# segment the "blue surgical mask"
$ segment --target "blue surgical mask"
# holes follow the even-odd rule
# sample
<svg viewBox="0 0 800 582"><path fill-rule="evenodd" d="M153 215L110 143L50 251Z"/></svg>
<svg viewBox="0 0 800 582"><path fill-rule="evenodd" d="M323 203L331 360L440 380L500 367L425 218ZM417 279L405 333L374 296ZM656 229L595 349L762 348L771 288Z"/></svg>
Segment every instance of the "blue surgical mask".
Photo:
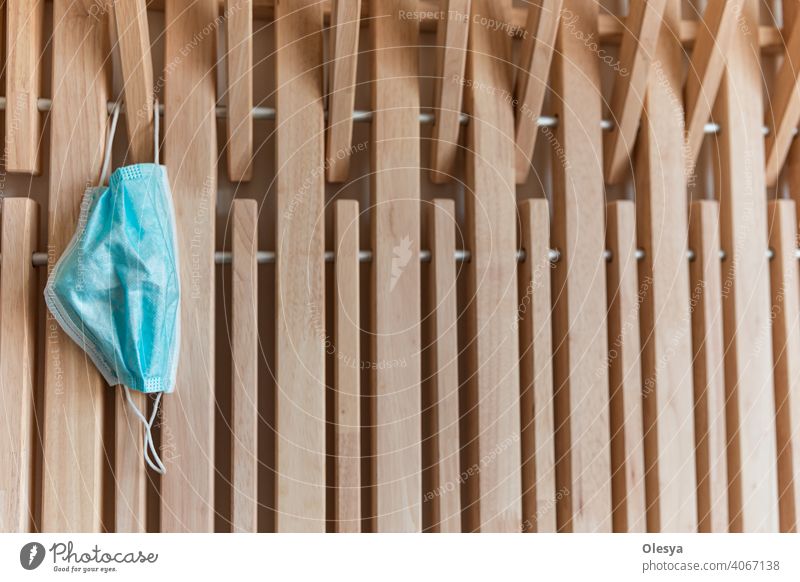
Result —
<svg viewBox="0 0 800 582"><path fill-rule="evenodd" d="M122 385L129 405L145 427L144 455L148 466L162 474L166 471L156 451L151 432L162 393L174 391L179 348L180 320L180 288L174 212L166 168L158 163L158 109L155 116L155 163L126 166L113 171L108 186L103 185L110 166L111 146L119 115L119 106L114 109L105 150L105 158L99 186L87 188L82 203L78 227L71 241L51 272L45 290L47 306L66 333L87 353L110 386ZM136 406L130 395L130 389L156 395L152 414L148 420Z"/></svg>

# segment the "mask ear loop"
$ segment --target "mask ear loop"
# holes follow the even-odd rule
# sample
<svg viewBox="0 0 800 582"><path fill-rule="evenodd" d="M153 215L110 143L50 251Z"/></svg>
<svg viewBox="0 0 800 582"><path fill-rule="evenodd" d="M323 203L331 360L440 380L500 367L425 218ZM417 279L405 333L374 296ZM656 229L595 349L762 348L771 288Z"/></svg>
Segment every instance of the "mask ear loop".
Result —
<svg viewBox="0 0 800 582"><path fill-rule="evenodd" d="M157 394L149 422L135 404L130 394L130 390L127 386L123 386L128 404L133 412L145 427L145 433L143 445L144 459L148 466L153 470L162 475L166 474L166 469L157 452L152 435L152 427L156 418L162 394L161 391Z"/></svg>
<svg viewBox="0 0 800 582"><path fill-rule="evenodd" d="M154 111L154 165L160 165L160 153L159 149L160 143L160 107L158 98L156 96L155 100Z"/></svg>
<svg viewBox="0 0 800 582"><path fill-rule="evenodd" d="M100 180L98 186L103 186L106 182L110 168L112 152L113 141L120 113L121 105L119 100L115 102L113 110L110 129L107 133L104 156Z"/></svg>

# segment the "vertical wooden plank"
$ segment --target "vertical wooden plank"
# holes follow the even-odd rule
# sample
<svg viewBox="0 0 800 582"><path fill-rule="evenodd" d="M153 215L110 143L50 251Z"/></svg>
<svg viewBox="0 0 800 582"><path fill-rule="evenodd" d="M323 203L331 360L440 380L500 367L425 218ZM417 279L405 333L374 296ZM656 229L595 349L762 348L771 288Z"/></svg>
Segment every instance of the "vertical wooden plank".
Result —
<svg viewBox="0 0 800 582"><path fill-rule="evenodd" d="M775 254L771 264L772 316L777 444L778 456L778 493L780 530L784 532L797 532L797 515L800 499L800 432L797 428L800 416L800 277L798 273L797 244L797 230L795 204L793 200L774 200L769 203L770 228L769 243Z"/></svg>
<svg viewBox="0 0 800 582"><path fill-rule="evenodd" d="M147 14L146 0L115 0L113 5L120 55L123 80L123 92L125 103L128 144L131 163L147 163L153 161L153 120L154 108L153 75Z"/></svg>
<svg viewBox="0 0 800 582"><path fill-rule="evenodd" d="M721 244L728 257L723 264L724 343L727 414L730 530L735 531L758 532L775 532L778 528L775 415L769 311L769 270L765 250L767 246L766 194L765 190L762 92L758 42L754 32L758 25L758 0L744 0L727 56L727 65L713 115L725 129L714 140L717 150L714 156L720 202Z"/></svg>
<svg viewBox="0 0 800 582"><path fill-rule="evenodd" d="M109 90L107 20L96 18L94 1L53 0L53 21L52 108L50 114L50 173L48 235L48 268L53 267L75 232L82 198L86 186L96 184L99 179L106 138ZM101 530L103 447L102 417L107 386L87 355L63 333L55 319L48 313L46 322L44 408L44 439L42 531L92 532Z"/></svg>
<svg viewBox="0 0 800 582"><path fill-rule="evenodd" d="M146 529L146 465L143 459L143 444L144 430L141 421L130 408L125 396L122 392L115 394L115 450L113 474L115 489L115 531L127 533L144 533ZM148 399L145 394L131 390L131 399L140 411L147 411Z"/></svg>
<svg viewBox="0 0 800 582"><path fill-rule="evenodd" d="M253 100L252 56L253 52L252 41L253 23L252 0L226 0L225 9L227 20L226 26L227 52L226 56L228 84L227 101L227 150L228 176L231 181L250 181L252 174L253 140L253 122L252 118Z"/></svg>
<svg viewBox="0 0 800 582"><path fill-rule="evenodd" d="M487 0L472 0L473 17L470 27L470 49L467 66L467 110L470 116L467 138L466 222L468 247L472 253L468 269L468 337L465 434L467 473L465 528L469 531L502 532L520 531L522 521L521 478L519 345L516 324L517 311L516 250L516 198L514 168L514 123L512 106L504 97L512 92L511 39L503 30L493 30L482 22L483 17L495 22L502 18L505 8L504 4Z"/></svg>
<svg viewBox="0 0 800 582"><path fill-rule="evenodd" d="M651 69L635 172L638 242L645 254L639 265L641 308L642 363L647 511L647 531L682 532L697 531L696 511L691 352L691 318L689 310L689 270L687 258L688 224L688 206L684 160L682 156L683 129L674 116L675 95L680 94L682 48L674 35L668 32L660 36L655 58L661 65ZM670 0L664 14L664 24L668 30L677 30L680 17L679 0Z"/></svg>
<svg viewBox="0 0 800 582"><path fill-rule="evenodd" d="M633 165L631 155L638 131L651 66L662 27L662 20L667 0L635 0L631 3L629 13L625 21L625 27L619 54L619 67L615 81L610 106L611 121L615 124L612 130L604 135L605 180L610 184L615 184L624 176L625 170Z"/></svg>
<svg viewBox="0 0 800 582"><path fill-rule="evenodd" d="M724 382L722 312L722 292L719 233L719 212L717 201L703 200L692 203L689 228L690 244L695 254L690 269L692 296L692 343L694 347L694 391L698 526L699 532L728 532L728 480L726 451L727 439L725 420L725 386Z"/></svg>
<svg viewBox="0 0 800 582"><path fill-rule="evenodd" d="M435 183L448 182L454 173L458 149L463 92L463 85L469 24L469 17L471 0L447 0L444 6L443 18L437 22L436 68L434 80L434 111L436 119L433 129L431 148L431 180Z"/></svg>
<svg viewBox="0 0 800 582"><path fill-rule="evenodd" d="M565 0L555 57L553 90L557 97L558 129L556 133L557 143L565 155L554 160L553 224L552 233L553 244L561 253L561 260L554 273L555 306L553 327L556 442L556 477L558 489L565 491L558 504L558 530L582 532L610 531L612 526L610 470L605 262L605 208L602 164L601 101L598 60L579 37L597 36L597 5L576 0Z"/></svg>
<svg viewBox="0 0 800 582"><path fill-rule="evenodd" d="M213 530L214 516L214 327L215 283L214 258L214 213L217 189L217 154L214 67L216 60L214 24L218 12L215 0L195 0L190 3L174 0L167 0L165 8L166 32L165 63L178 63L165 69L165 161L169 172L176 215L181 284L181 343L175 392L164 397L161 452L167 471L161 480L161 530L165 532L205 532Z"/></svg>
<svg viewBox="0 0 800 582"><path fill-rule="evenodd" d="M611 253L607 275L609 363L613 530L619 532L644 532L646 528L645 483L643 430L641 357L639 331L639 298L637 277L635 205L631 200L611 202L607 207L607 246Z"/></svg>
<svg viewBox="0 0 800 582"><path fill-rule="evenodd" d="M520 264L518 273L521 396L520 400L522 439L522 491L523 531L556 532L556 507L555 452L554 429L551 312L550 214L547 201L542 199L524 201L520 205L521 231L521 244L525 251L525 261Z"/></svg>
<svg viewBox="0 0 800 582"><path fill-rule="evenodd" d="M372 513L377 531L421 532L421 432L420 411L421 342L420 321L421 307L419 250L420 232L420 170L418 58L418 21L400 16L416 9L415 0L374 0L370 5L371 20L373 100L371 198L372 202L371 241L373 254L371 290L372 356L372 431L374 463L371 468Z"/></svg>
<svg viewBox="0 0 800 582"><path fill-rule="evenodd" d="M0 254L3 260L0 264L0 338L0 434L4 435L0 450L0 466L4 467L0 474L0 533L23 533L31 530L32 525L34 405L35 357L37 318L37 278L31 259L38 240L38 205L29 198L5 198L1 209Z"/></svg>
<svg viewBox="0 0 800 582"><path fill-rule="evenodd" d="M233 331L232 354L233 417L232 452L232 531L256 533L257 529L258 499L257 479L258 467L257 433L258 427L258 329L258 267L256 257L258 246L257 224L258 208L256 200L237 200L233 202L232 269L232 319Z"/></svg>
<svg viewBox="0 0 800 582"><path fill-rule="evenodd" d="M456 223L455 204L452 200L436 199L432 203L429 221L429 237L432 259L429 272L428 308L426 315L430 322L427 344L430 376L423 390L423 412L425 471L424 496L427 530L446 533L461 533L459 402L456 273L455 257Z"/></svg>
<svg viewBox="0 0 800 582"><path fill-rule="evenodd" d="M7 0L7 12L5 77L6 81L5 166L6 171L34 174L40 174L39 150L41 143L41 121L37 103L41 92L42 29L44 14L44 0Z"/></svg>
<svg viewBox="0 0 800 582"><path fill-rule="evenodd" d="M344 182L349 174L353 125L353 114L355 98L361 6L361 0L334 0L331 10L331 30L330 35L331 51L327 137L327 179L331 182Z"/></svg>
<svg viewBox="0 0 800 582"><path fill-rule="evenodd" d="M359 218L359 206L356 200L338 200L335 207L335 238L336 242L334 327L335 331L335 440L335 476L336 498L335 526L337 532L359 532L361 528L361 452L360 448L361 430L360 410L361 402L360 377L361 373L360 334Z"/></svg>
<svg viewBox="0 0 800 582"><path fill-rule="evenodd" d="M539 128L538 122L547 89L556 37L562 12L563 0L539 0L528 7L525 33L522 45L521 68L516 79L516 95L517 103L515 135L517 147L515 154L517 183L524 183L527 179L532 162Z"/></svg>
<svg viewBox="0 0 800 582"><path fill-rule="evenodd" d="M324 142L322 52L322 6L315 0L280 0L276 3L275 30L277 47L276 66L277 98L277 141L276 314L276 422L277 426L276 455L277 461L276 526L278 531L325 531L325 373L324 332L318 328L325 321L323 212L324 184Z"/></svg>

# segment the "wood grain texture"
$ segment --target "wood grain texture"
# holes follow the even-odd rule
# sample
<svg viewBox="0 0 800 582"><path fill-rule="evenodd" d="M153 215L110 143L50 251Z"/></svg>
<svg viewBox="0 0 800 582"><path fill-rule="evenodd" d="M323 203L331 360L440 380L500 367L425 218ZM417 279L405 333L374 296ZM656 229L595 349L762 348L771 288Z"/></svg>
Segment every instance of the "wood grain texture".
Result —
<svg viewBox="0 0 800 582"><path fill-rule="evenodd" d="M454 260L457 226L454 201L445 199L436 199L432 203L428 220L428 236L432 260L429 267L426 317L428 325L425 344L428 358L428 375L423 386L423 453L424 457L423 494L426 531L461 533L459 400L456 265Z"/></svg>
<svg viewBox="0 0 800 582"><path fill-rule="evenodd" d="M130 408L121 386L115 394L115 449L113 473L115 493L114 501L115 531L122 533L144 533L146 529L146 465L143 459L144 426L140 420ZM148 395L132 390L130 396L136 407L147 416Z"/></svg>
<svg viewBox="0 0 800 582"><path fill-rule="evenodd" d="M690 267L692 298L692 328L694 396L698 519L698 532L728 532L728 480L726 451L727 439L725 420L725 385L724 381L722 289L720 255L719 210L717 201L703 200L692 203L689 228L690 245L695 255Z"/></svg>
<svg viewBox="0 0 800 582"><path fill-rule="evenodd" d="M0 474L0 533L24 533L32 530L34 478L34 392L36 356L37 308L37 277L30 259L38 241L38 205L30 198L5 198L1 208L0 253L3 259L0 265L0 401L0 434L4 435L0 450L0 466L4 467Z"/></svg>
<svg viewBox="0 0 800 582"><path fill-rule="evenodd" d="M372 508L375 530L382 532L416 532L422 529L420 383L421 378L420 283L420 169L418 58L418 24L414 19L400 18L400 11L410 12L417 8L414 0L376 0L371 4L372 78L372 97L374 116L372 125L371 238L373 257L371 278L372 368L371 386L373 391L372 432L374 460L370 480L373 487Z"/></svg>
<svg viewBox="0 0 800 582"><path fill-rule="evenodd" d="M725 371L727 411L730 531L773 532L778 530L778 521L775 419L770 322L769 266L766 258L767 236L766 195L765 191L761 72L754 34L748 34L758 23L758 0L745 0L727 56L727 65L713 115L726 130L715 137L716 182L720 201L721 244L728 257L722 264Z"/></svg>
<svg viewBox="0 0 800 582"><path fill-rule="evenodd" d="M252 0L227 0L225 9L227 17L226 26L227 51L226 56L228 86L227 93L227 118L226 122L227 138L226 146L227 150L228 176L231 181L250 181L252 174L253 142L253 19Z"/></svg>
<svg viewBox="0 0 800 582"><path fill-rule="evenodd" d="M34 174L40 174L40 159L39 152L42 141L41 131L42 127L38 104L42 83L41 64L43 48L42 33L45 0L6 0L6 49L4 73L6 82L5 145L5 171Z"/></svg>
<svg viewBox="0 0 800 582"><path fill-rule="evenodd" d="M167 0L165 61L176 65L165 68L165 161L170 179L176 216L178 252L180 257L181 305L181 341L175 392L163 398L160 453L167 470L161 481L161 530L165 532L210 532L214 525L214 421L215 399L214 323L215 287L214 252L215 230L214 217L217 189L217 155L214 66L216 61L215 38L207 30L215 30L213 23L216 15L216 0L195 0L189 3L177 0Z"/></svg>
<svg viewBox="0 0 800 582"><path fill-rule="evenodd" d="M527 179L531 166L535 149L536 139L539 132L538 120L547 90L553 52L562 12L563 0L540 0L528 6L526 26L522 44L520 69L517 73L515 94L517 100L516 123L515 131L517 148L515 153L516 183L524 183Z"/></svg>
<svg viewBox="0 0 800 582"><path fill-rule="evenodd" d="M151 57L146 0L114 0L113 5L123 80L123 93L125 104L127 131L130 163L147 163L153 161L153 130L154 101L153 84L153 69Z"/></svg>
<svg viewBox="0 0 800 582"><path fill-rule="evenodd" d="M683 129L674 115L674 96L680 94L682 51L674 36L666 33L660 37L655 57L661 65L651 70L635 173L638 244L646 253L639 265L641 308L642 363L647 507L647 531L692 532L697 528L695 488L696 484L694 454L691 325L687 252L688 236L688 203L684 162L682 157ZM664 14L664 26L674 29L679 18L679 0L670 0Z"/></svg>
<svg viewBox="0 0 800 582"><path fill-rule="evenodd" d="M519 206L521 223L520 240L525 252L525 260L520 264L518 273L520 364L521 393L520 398L522 441L522 493L523 531L551 533L556 531L556 503L559 494L556 490L553 394L551 293L550 230L550 214L547 200L537 199L523 201Z"/></svg>
<svg viewBox="0 0 800 582"><path fill-rule="evenodd" d="M516 324L517 313L516 252L516 197L514 175L514 123L512 106L504 97L512 92L511 44L509 36L503 30L493 30L474 17L470 26L470 49L467 67L468 88L465 96L470 122L467 133L466 236L471 255L467 273L467 324L466 401L463 442L468 444L465 454L466 479L464 526L468 531L499 532L519 532L522 524L521 478L519 346ZM472 0L473 14L492 20L501 17L504 6L488 0Z"/></svg>
<svg viewBox="0 0 800 582"><path fill-rule="evenodd" d="M359 237L359 206L356 200L338 200L335 206L335 238L336 242L334 327L335 331L335 406L335 504L335 531L358 533L361 529L361 403L360 296Z"/></svg>
<svg viewBox="0 0 800 582"><path fill-rule="evenodd" d="M277 86L276 151L277 155L276 296L276 464L276 529L281 532L325 532L325 526L325 338L324 255L324 143L322 49L322 9L316 0L280 1L276 5L276 78Z"/></svg>
<svg viewBox="0 0 800 582"><path fill-rule="evenodd" d="M795 202L791 200L774 200L769 203L768 213L770 222L769 243L775 254L771 263L772 323L777 441L778 461L777 469L778 481L779 524L781 532L797 532L797 514L800 498L800 431L797 427L800 415L800 278L796 253L797 245L797 223Z"/></svg>
<svg viewBox="0 0 800 582"><path fill-rule="evenodd" d="M444 15L437 25L436 70L434 81L434 112L436 119L431 140L431 180L435 183L445 183L452 178L456 169L456 162L459 149L460 120L464 87L464 80L471 0L447 0L443 5Z"/></svg>
<svg viewBox="0 0 800 582"><path fill-rule="evenodd" d="M232 323L233 329L232 352L233 419L232 446L232 531L256 533L257 529L258 503L258 427L259 420L258 369L259 344L257 324L259 295L257 254L258 248L258 206L256 200L234 200L233 205L233 224L232 247L233 256L232 277Z"/></svg>
<svg viewBox="0 0 800 582"><path fill-rule="evenodd" d="M327 179L331 182L344 182L348 178L352 148L353 114L355 100L360 26L361 0L334 0L331 12L331 28L330 33L331 53L329 71L328 120L327 135Z"/></svg>
<svg viewBox="0 0 800 582"><path fill-rule="evenodd" d="M629 13L625 20L625 30L620 48L618 68L614 68L616 75L610 105L610 118L615 127L604 135L604 158L606 183L617 184L633 164L631 153L636 139L650 75L651 62L655 57L655 52L662 27L662 20L667 0L632 0ZM671 30L665 34L673 34Z"/></svg>
<svg viewBox="0 0 800 582"><path fill-rule="evenodd" d="M635 207L632 201L624 200L610 203L607 207L607 247L611 252L611 259L608 265L607 275L609 364L613 529L617 532L644 532L646 528L645 479L643 432L641 356L639 332L640 308L637 276Z"/></svg>
<svg viewBox="0 0 800 582"><path fill-rule="evenodd" d="M558 502L558 527L560 531L591 532L609 532L612 527L606 312L605 209L602 160L601 101L598 59L577 36L597 35L597 5L576 0L564 0L564 7L576 20L568 26L562 18L555 54L553 89L556 96L559 125L554 137L566 155L553 161L553 211L552 242L562 255L553 275L554 317L553 322L556 443L556 481L558 489L565 492Z"/></svg>
<svg viewBox="0 0 800 582"><path fill-rule="evenodd" d="M741 8L742 0L709 0L702 18L696 29L697 34L685 82L685 143L687 173L694 173L704 134L704 126L708 121L717 96L728 57L728 51L736 26L737 15Z"/></svg>
<svg viewBox="0 0 800 582"><path fill-rule="evenodd" d="M103 158L108 120L107 103L109 99L109 53L107 21L94 16L94 3L90 1L54 0L53 5L53 21L52 108L50 112L50 167L48 219L48 268L52 268L71 239L76 227L85 188L98 182ZM46 325L45 353L43 494L41 528L45 532L100 532L102 518L103 444L102 417L107 387L86 353L66 335L48 311Z"/></svg>

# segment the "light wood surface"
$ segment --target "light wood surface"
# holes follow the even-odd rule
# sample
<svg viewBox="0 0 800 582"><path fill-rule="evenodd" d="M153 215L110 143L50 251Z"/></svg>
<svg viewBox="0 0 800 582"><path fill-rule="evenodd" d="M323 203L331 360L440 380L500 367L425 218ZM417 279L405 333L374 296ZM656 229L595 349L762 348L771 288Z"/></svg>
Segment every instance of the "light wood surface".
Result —
<svg viewBox="0 0 800 582"><path fill-rule="evenodd" d="M227 93L227 118L226 122L228 178L232 181L250 181L252 174L253 142L253 122L252 118L253 100L253 19L252 0L226 0L226 32L227 48L226 59L228 84Z"/></svg>
<svg viewBox="0 0 800 582"><path fill-rule="evenodd" d="M436 71L434 79L434 111L436 119L431 140L431 180L435 183L444 183L452 179L455 172L459 148L460 121L464 88L464 80L471 0L448 0L442 4L445 16L437 23L436 52Z"/></svg>
<svg viewBox="0 0 800 582"><path fill-rule="evenodd" d="M146 478L147 466L143 458L144 428L140 420L130 408L121 386L115 394L115 450L113 475L115 494L115 532L142 533L146 532ZM136 407L149 418L147 395L134 390L129 394Z"/></svg>
<svg viewBox="0 0 800 582"><path fill-rule="evenodd" d="M552 244L562 254L553 276L554 313L553 322L557 489L566 491L557 502L559 531L606 532L612 529L607 351L605 236L605 208L602 160L601 101L598 58L562 20L554 58L553 89L556 96L559 125L554 135L565 156L553 155L553 201ZM577 18L571 26L583 36L597 33L597 5L576 0L564 0L564 8ZM572 107L568 103L580 103L581 107Z"/></svg>
<svg viewBox="0 0 800 582"><path fill-rule="evenodd" d="M471 256L467 272L468 336L465 430L464 442L468 444L462 466L467 473L464 524L467 531L500 532L520 531L522 523L521 478L519 346L517 333L516 230L513 226L517 221L514 170L514 123L512 106L503 96L512 92L511 39L503 30L492 30L473 17L470 26L470 50L466 74L469 85L465 96L470 122L467 133L466 169L466 237ZM504 5L488 0L472 0L473 15L491 19L500 18Z"/></svg>
<svg viewBox="0 0 800 582"><path fill-rule="evenodd" d="M175 392L163 397L162 406L160 454L168 472L161 479L161 530L165 532L210 532L214 526L214 433L215 390L214 327L215 283L214 257L215 225L214 217L217 189L217 151L215 105L216 92L214 70L216 59L214 38L203 33L216 17L215 0L196 0L190 4L177 0L166 0L165 62L178 64L165 70L165 157L175 206L181 289L181 341ZM193 50L184 51L190 44Z"/></svg>
<svg viewBox="0 0 800 582"><path fill-rule="evenodd" d="M461 533L459 401L456 265L454 259L457 223L454 201L445 199L435 199L430 207L428 223L428 238L431 250L431 263L428 269L428 297L426 315L429 325L425 343L428 354L428 375L423 386L423 410L424 466L427 476L423 475L423 497L427 523L426 530L447 533Z"/></svg>
<svg viewBox="0 0 800 582"><path fill-rule="evenodd" d="M651 69L635 171L638 246L646 253L639 265L641 312L642 363L647 507L647 530L657 532L691 532L697 530L693 423L692 419L693 391L691 360L691 320L689 299L688 232L688 204L684 163L682 157L683 127L673 114L675 95L680 95L681 63L681 47L671 34L660 36L655 58L661 65ZM664 14L664 26L674 28L679 16L679 0L670 0Z"/></svg>
<svg viewBox="0 0 800 582"><path fill-rule="evenodd" d="M523 531L551 533L556 531L556 497L552 351L551 304L550 216L548 200L536 199L523 201L519 206L521 223L520 240L525 252L525 260L519 265L518 280L521 396L520 400L522 441L522 491Z"/></svg>
<svg viewBox="0 0 800 582"><path fill-rule="evenodd" d="M759 532L778 530L778 517L775 420L770 322L769 267L765 251L767 247L767 226L764 163L762 80L754 36L746 31L753 30L758 21L758 0L745 0L727 55L727 65L713 115L727 129L715 138L716 183L720 201L721 243L727 257L722 266L725 370L727 413L730 530L734 531Z"/></svg>
<svg viewBox="0 0 800 582"><path fill-rule="evenodd" d="M356 89L361 7L361 0L333 0L331 15L330 43L331 51L329 70L328 120L327 133L327 180L334 183L347 181L352 151L353 115Z"/></svg>
<svg viewBox="0 0 800 582"><path fill-rule="evenodd" d="M375 531L383 532L421 532L421 421L420 378L421 374L420 289L420 173L418 55L418 24L414 19L400 19L399 12L416 10L416 2L412 0L375 0L370 32L374 52L372 60L372 101L375 114L372 125L371 226L372 265L371 288L372 351L370 364L374 406L372 412L373 463L371 468L372 504Z"/></svg>
<svg viewBox="0 0 800 582"><path fill-rule="evenodd" d="M629 13L625 21L625 29L619 52L618 64L614 68L615 75L613 91L610 104L610 118L614 126L612 130L604 134L604 158L606 183L617 184L633 165L631 153L636 139L651 70L651 63L654 59L658 40L662 29L662 18L668 0L632 0ZM673 34L669 29L665 34Z"/></svg>
<svg viewBox="0 0 800 582"><path fill-rule="evenodd" d="M61 24L54 29L52 41L52 108L49 115L50 143L48 226L48 268L52 268L74 234L85 188L98 182L105 147L109 93L107 21L97 19L91 11L92 3L67 0L53 0L53 21ZM45 324L44 435L43 490L41 529L46 532L100 532L102 519L103 425L102 418L106 393L109 389L85 352L66 335L48 311Z"/></svg>
<svg viewBox="0 0 800 582"><path fill-rule="evenodd" d="M613 510L613 529L617 532L645 532L646 526L645 482L642 401L641 357L639 332L640 308L637 276L635 207L632 201L624 200L610 203L607 207L607 247L611 253L607 274L610 405L612 506Z"/></svg>
<svg viewBox="0 0 800 582"><path fill-rule="evenodd" d="M41 93L42 79L41 67L43 47L42 32L45 0L6 0L6 27L5 31L6 47L4 73L6 82L5 143L5 171L33 174L40 174L40 150L43 138L41 133L42 125L37 103Z"/></svg>
<svg viewBox="0 0 800 582"><path fill-rule="evenodd" d="M361 531L361 420L360 416L361 396L360 304L359 231L359 206L356 200L338 200L335 206L335 238L336 242L334 327L335 331L335 387L335 485L336 491L335 531L353 533Z"/></svg>
<svg viewBox="0 0 800 582"><path fill-rule="evenodd" d="M233 257L232 276L232 326L233 330L232 351L233 420L232 443L232 532L257 532L258 500L258 426L259 422L258 367L259 345L257 324L258 320L258 267L256 254L258 249L258 206L256 200L235 200L233 204L233 223L232 246Z"/></svg>
<svg viewBox="0 0 800 582"><path fill-rule="evenodd" d="M800 498L800 431L797 427L800 411L800 278L796 253L797 245L797 228L795 202L791 200L774 200L769 203L768 214L770 226L769 243L775 254L771 262L772 324L778 464L777 468L778 480L779 524L781 532L797 532L797 514Z"/></svg>
<svg viewBox="0 0 800 582"><path fill-rule="evenodd" d="M689 228L690 246L696 255L690 265L692 312L692 327L694 398L698 518L698 532L728 532L728 479L726 450L727 440L725 414L726 399L724 378L723 341L722 283L721 279L719 207L717 201L703 200L692 203Z"/></svg>
<svg viewBox="0 0 800 582"><path fill-rule="evenodd" d="M530 4L527 10L526 30L522 41L520 68L516 73L516 141L515 162L517 183L524 183L527 179L532 163L536 140L539 130L538 122L547 89L556 37L562 12L563 0L542 0Z"/></svg>
<svg viewBox="0 0 800 582"><path fill-rule="evenodd" d="M123 79L123 94L125 105L125 117L127 128L129 155L129 163L148 163L153 161L153 120L154 110L153 69L151 57L146 0L114 0L113 7Z"/></svg>
<svg viewBox="0 0 800 582"><path fill-rule="evenodd" d="M277 253L276 276L276 464L276 529L281 532L324 532L326 515L325 500L325 337L324 218L324 145L322 43L322 9L316 0L300 0L276 4L276 138L277 204L276 245Z"/></svg>
<svg viewBox="0 0 800 582"><path fill-rule="evenodd" d="M32 531L34 482L34 387L35 383L38 282L30 258L35 250L38 238L38 205L30 198L5 198L0 209L0 254L3 260L0 264L0 389L0 434L4 435L0 450L0 518L0 533L20 533Z"/></svg>

